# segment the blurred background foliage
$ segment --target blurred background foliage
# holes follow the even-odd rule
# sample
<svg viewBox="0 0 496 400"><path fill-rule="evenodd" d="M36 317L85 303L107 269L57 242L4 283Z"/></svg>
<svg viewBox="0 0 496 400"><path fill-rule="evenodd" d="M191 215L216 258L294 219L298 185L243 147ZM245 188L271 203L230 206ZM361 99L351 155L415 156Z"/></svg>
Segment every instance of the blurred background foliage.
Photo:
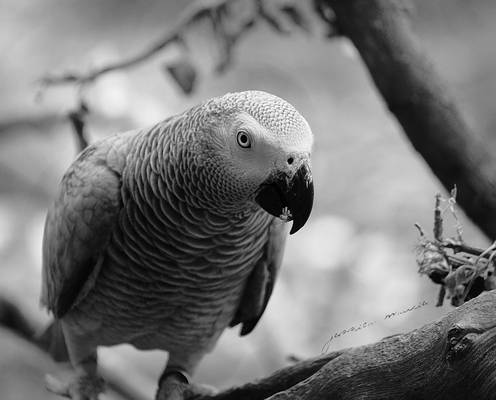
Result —
<svg viewBox="0 0 496 400"><path fill-rule="evenodd" d="M376 341L385 336L413 329L439 317L451 307L435 308L437 287L417 274L414 250L417 238L414 222L431 229L434 197L441 187L407 140L377 94L356 51L346 39L326 39L317 23L310 34L297 30L289 36L276 35L267 24L260 24L235 47L233 64L222 74L214 74L219 49L204 35L208 28L200 24L188 37L192 61L199 71L193 94L186 97L164 68L181 50L174 47L135 69L103 76L84 94L91 111L87 126L92 141L118 131L149 125L207 98L230 91L261 89L288 99L308 120L316 136L313 163L316 195L314 211L306 227L288 240L283 269L265 316L254 333L241 340L235 330L226 331L215 351L202 362L196 379L222 388L264 375L288 363L288 354L304 357L318 355L326 344L330 350ZM0 101L0 292L15 302L40 328L49 318L38 306L41 262L41 242L45 213L65 169L76 155L76 141L65 114L76 106L77 92L74 87L56 87L37 96L36 80L45 74L85 69L132 55L159 37L189 2L149 0L48 0L35 2L28 0L0 0ZM422 46L448 84L473 130L491 147L495 146L496 49L494 45L496 5L492 0L441 0L429 1L415 0L411 22ZM22 342L4 333L0 333L0 399L30 398L21 393L32 389L38 399L53 398L44 392L42 376L57 367L24 351ZM134 377L127 383L138 386L151 396L166 356L160 352L139 353L126 346L101 350L102 363L118 375ZM462 216L466 240L483 248L489 242ZM335 333L366 322L373 325L328 341ZM384 320L385 315L407 309L423 302L429 303L415 310Z"/></svg>

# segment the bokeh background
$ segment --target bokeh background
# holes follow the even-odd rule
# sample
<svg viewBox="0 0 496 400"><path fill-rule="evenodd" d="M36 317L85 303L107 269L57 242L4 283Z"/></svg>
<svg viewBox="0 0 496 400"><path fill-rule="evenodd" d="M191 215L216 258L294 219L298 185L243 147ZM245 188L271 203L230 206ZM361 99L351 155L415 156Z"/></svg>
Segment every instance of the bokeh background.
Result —
<svg viewBox="0 0 496 400"><path fill-rule="evenodd" d="M279 36L262 22L236 47L233 66L220 76L212 72L218 53L215 45L205 38L206 27L199 27L191 37L192 59L200 73L194 93L187 98L164 70L164 64L177 56L177 48L163 53L135 69L103 76L85 95L92 112L87 125L92 141L121 130L149 125L205 99L229 91L260 89L274 93L294 104L308 120L316 136L313 163L316 195L314 211L306 227L288 240L283 269L267 311L256 331L246 338L238 338L237 329L226 331L215 351L206 357L197 374L197 380L223 388L261 376L287 364L289 355L304 357L319 355L324 346L330 350L377 341L387 335L407 331L439 318L451 307L435 308L437 287L417 273L414 251L418 235L412 224L419 222L427 231L431 230L434 195L443 188L413 149L379 97L355 49L344 39L325 39L318 25L311 36L297 30L289 36ZM47 73L86 69L133 54L160 37L188 2L149 0L44 0L0 0L0 268L0 292L17 304L25 315L40 327L50 319L39 307L42 229L46 210L54 195L61 176L76 154L76 141L65 114L76 105L77 91L70 87L51 89L39 96L36 80ZM422 46L447 83L474 132L494 147L496 78L496 3L490 0L415 0L411 23ZM0 399L55 398L43 390L43 373L64 369L47 361L46 357L5 331L0 331ZM127 346L101 350L102 365L150 398L167 355L160 352L137 352ZM483 247L489 243L462 214L465 241ZM357 332L351 332L329 341L334 334L365 322L374 324ZM387 314L400 311L424 302L429 303L411 312L384 319ZM119 398L110 393L106 398Z"/></svg>

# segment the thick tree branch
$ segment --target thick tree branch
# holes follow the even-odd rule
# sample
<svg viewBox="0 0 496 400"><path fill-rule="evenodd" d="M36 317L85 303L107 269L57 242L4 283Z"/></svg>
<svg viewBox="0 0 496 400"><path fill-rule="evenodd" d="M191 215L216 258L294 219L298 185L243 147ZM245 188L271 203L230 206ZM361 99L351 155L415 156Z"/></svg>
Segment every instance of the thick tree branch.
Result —
<svg viewBox="0 0 496 400"><path fill-rule="evenodd" d="M496 238L496 160L485 145L470 130L439 76L417 43L409 25L408 16L402 1L392 0L322 0L334 10L340 32L349 37L360 53L374 82L390 110L398 120L413 145L426 161L434 173L449 191L455 184L458 188L458 201L472 220L491 238Z"/></svg>
<svg viewBox="0 0 496 400"><path fill-rule="evenodd" d="M343 351L336 351L323 356L314 358L299 362L291 366L277 371L271 375L255 382L246 384L242 386L231 388L214 396L192 396L188 400L252 400L268 398L274 394L285 390L303 381L315 373L326 364L343 353Z"/></svg>
<svg viewBox="0 0 496 400"><path fill-rule="evenodd" d="M299 362L259 381L225 391L214 396L190 397L196 400L260 400L264 399L279 400L307 400L333 399L342 400L362 398L369 400L389 399L402 400L412 399L451 400L473 399L486 400L493 399L496 388L496 370L494 366L496 353L496 290L485 293L454 310L443 318L406 334L389 337L373 344L332 352L316 358Z"/></svg>
<svg viewBox="0 0 496 400"><path fill-rule="evenodd" d="M454 400L471 399L488 400L493 399L496 392L496 370L494 362L496 358L496 290L486 293L456 309L440 320L408 333L386 338L376 343L345 350L321 357L310 362L317 368L304 368L309 361L302 362L277 372L264 380L235 389L231 389L216 396L198 397L194 400L226 400L243 399L260 400L264 399L277 400L349 400L359 399L376 400L393 399L397 400L418 399L441 400ZM275 393L294 381L293 386L281 392ZM296 373L300 368L309 372L300 375Z"/></svg>

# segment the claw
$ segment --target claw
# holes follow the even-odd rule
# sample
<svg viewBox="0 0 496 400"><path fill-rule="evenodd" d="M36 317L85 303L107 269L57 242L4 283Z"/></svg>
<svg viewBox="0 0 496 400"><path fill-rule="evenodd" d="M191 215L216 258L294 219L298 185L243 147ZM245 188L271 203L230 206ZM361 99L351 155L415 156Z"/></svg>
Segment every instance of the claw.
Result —
<svg viewBox="0 0 496 400"><path fill-rule="evenodd" d="M198 397L209 396L213 396L218 394L219 393L218 389L212 386L204 384L190 384L186 389L184 395L184 399L186 400L190 399L194 399Z"/></svg>
<svg viewBox="0 0 496 400"><path fill-rule="evenodd" d="M45 377L45 385L48 391L63 397L69 398L73 400L97 400L100 393L104 391L104 380L97 376L83 375L77 376L72 380L67 382L63 382L51 375L47 374Z"/></svg>
<svg viewBox="0 0 496 400"><path fill-rule="evenodd" d="M46 375L45 376L45 386L47 390L51 392L60 396L66 397L70 397L69 390L69 385L66 383L64 383L59 380L53 376L49 374L48 374Z"/></svg>

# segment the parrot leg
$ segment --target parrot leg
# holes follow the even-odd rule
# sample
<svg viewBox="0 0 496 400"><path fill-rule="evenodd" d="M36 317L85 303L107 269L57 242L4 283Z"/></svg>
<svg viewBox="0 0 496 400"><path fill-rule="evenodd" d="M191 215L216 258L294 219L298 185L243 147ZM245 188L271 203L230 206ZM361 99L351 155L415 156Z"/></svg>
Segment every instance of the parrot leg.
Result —
<svg viewBox="0 0 496 400"><path fill-rule="evenodd" d="M89 341L89 337L77 333L69 324L63 323L62 325L64 336L66 342L70 360L75 370L75 374L72 379L67 382L62 382L56 378L50 375L46 375L46 386L48 390L61 396L70 398L74 400L98 400L98 395L104 391L105 383L103 379L97 375L97 356L96 347Z"/></svg>
<svg viewBox="0 0 496 400"><path fill-rule="evenodd" d="M189 355L187 360L173 356L175 355L170 352L168 364L159 380L158 388L155 399L158 400L186 400L194 396L201 395L213 395L217 393L216 389L210 386L204 385L200 385L191 383L190 375L203 355L196 357Z"/></svg>

